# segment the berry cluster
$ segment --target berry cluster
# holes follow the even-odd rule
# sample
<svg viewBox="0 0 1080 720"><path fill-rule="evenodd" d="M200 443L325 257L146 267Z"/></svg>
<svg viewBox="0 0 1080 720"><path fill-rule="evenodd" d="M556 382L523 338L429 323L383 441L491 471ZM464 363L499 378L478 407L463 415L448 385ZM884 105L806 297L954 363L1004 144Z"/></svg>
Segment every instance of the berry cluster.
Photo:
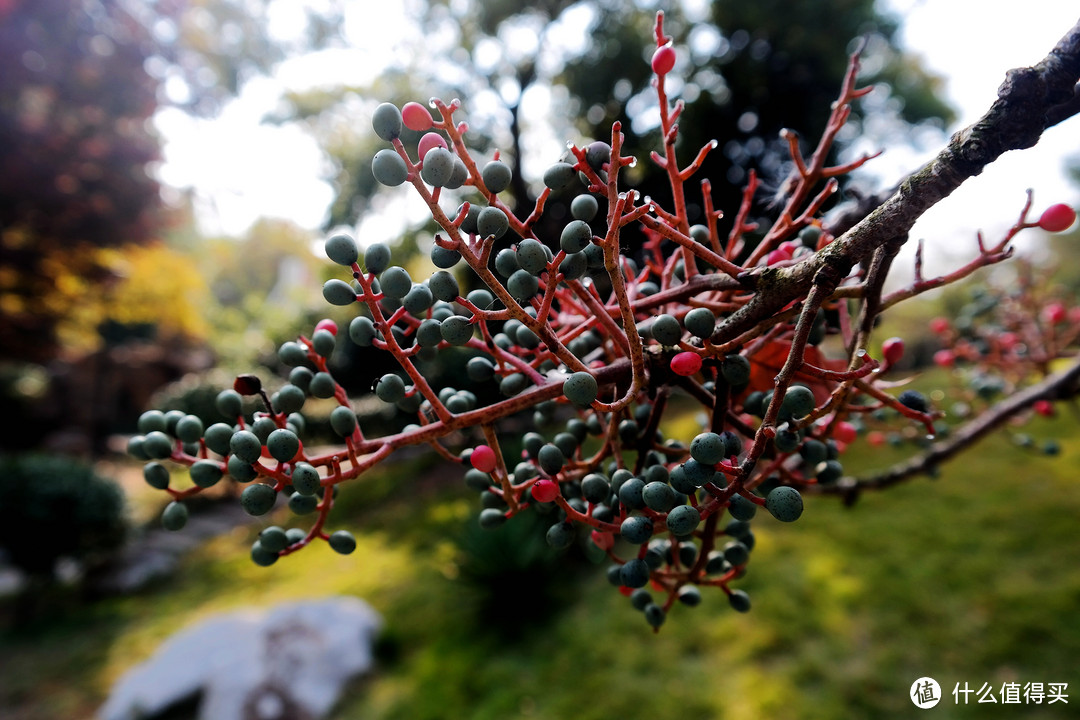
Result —
<svg viewBox="0 0 1080 720"><path fill-rule="evenodd" d="M517 218L499 196L511 185L512 171L497 155L481 164L468 147L460 102L431 101L436 116L417 103L379 105L371 116L373 130L390 145L373 156L371 173L385 187L410 185L425 203L437 228L431 253L436 272L417 282L381 242L361 247L345 233L328 238L324 252L351 277L326 281L322 291L329 304L359 308L346 331L354 344L392 355L401 370L378 377L373 393L417 420L399 433L370 439L361 431L346 392L326 367L339 330L330 320L280 348L279 359L293 368L285 386L269 397L255 376L242 376L219 397L218 408L229 421L205 427L197 417L151 411L144 415L130 452L146 461L146 480L174 496L162 519L168 529L182 528L187 514L182 501L226 476L245 484L240 503L253 516L268 513L282 494L294 514L314 516L310 530L266 528L252 549L253 561L266 566L320 538L344 554L356 547L349 533L324 530L338 485L361 475L402 446L427 444L448 460L466 465L465 482L481 494L480 525L492 529L529 510L550 517L545 539L557 549L584 542L610 557L609 576L655 629L676 602L692 607L701 601L699 586L718 586L737 612L750 610L749 596L730 585L744 575L755 542L751 524L760 507L779 522L795 522L803 511L803 493L850 484L840 460L866 414L885 411L932 434L939 414L919 392L895 393L879 376L904 355L903 341L887 340L877 361L869 352L870 332L882 304L880 276L872 264L831 282L797 285L800 269L836 240L820 217L841 176L870 158L831 168L825 162L834 137L865 90L854 86L859 59L854 55L828 127L812 157L803 157L794 133L786 133L798 174L775 221L765 230L749 219L758 182L752 176L729 234L721 238L707 180L700 182L701 214L693 216L686 186L716 142L681 167L675 153L682 102L669 105L664 81L678 61L658 13L652 66L664 147L650 157L670 178L671 207L621 187L620 171L632 163L617 122L609 139L574 145L543 174L544 188L528 218ZM443 353L468 353L466 371L471 382L496 386L501 399L484 404L470 390L432 387L416 363ZM321 455L310 455L300 440L307 397L335 399L330 421L344 447ZM523 435L521 456L512 457L500 448L500 422L530 412L536 429ZM567 201L570 215L554 238L538 234L539 221L552 197ZM686 411L687 398L703 412L702 427L691 437L667 437L671 419ZM796 291L764 316L753 305L784 281ZM189 466L194 488L170 489L166 458ZM247 418L242 412L242 396L259 396L264 409ZM403 127L423 134L415 147L404 146ZM1065 213L1057 210L1046 223L1063 227ZM467 448L449 445L472 432Z"/></svg>

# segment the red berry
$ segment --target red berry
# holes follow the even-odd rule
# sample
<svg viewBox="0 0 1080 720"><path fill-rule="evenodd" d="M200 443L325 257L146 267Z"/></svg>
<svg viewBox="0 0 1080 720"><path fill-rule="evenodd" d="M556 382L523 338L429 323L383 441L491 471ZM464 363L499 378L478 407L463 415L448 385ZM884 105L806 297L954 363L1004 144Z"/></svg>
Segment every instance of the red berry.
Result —
<svg viewBox="0 0 1080 720"><path fill-rule="evenodd" d="M955 355L952 351L945 349L936 352L933 357L935 364L945 368L951 368L955 363Z"/></svg>
<svg viewBox="0 0 1080 720"><path fill-rule="evenodd" d="M608 532L602 532L598 530L593 530L591 533L591 539L601 550L608 550L612 548L614 544L614 537L612 533Z"/></svg>
<svg viewBox="0 0 1080 720"><path fill-rule="evenodd" d="M942 317L938 317L931 320L929 326L932 331L937 334L941 334L947 332L951 326L947 318Z"/></svg>
<svg viewBox="0 0 1080 720"><path fill-rule="evenodd" d="M770 252L767 257L766 260L767 265L773 265L791 260L792 256L791 252L783 248L779 248Z"/></svg>
<svg viewBox="0 0 1080 720"><path fill-rule="evenodd" d="M1002 349L1008 351L1014 349L1019 342L1019 338L1015 333L1006 331L1001 333L998 337L998 343Z"/></svg>
<svg viewBox="0 0 1080 720"><path fill-rule="evenodd" d="M904 351L904 343L902 339L898 337L888 338L883 344L882 349L883 357L888 365L892 365L899 361L903 355Z"/></svg>
<svg viewBox="0 0 1080 720"><path fill-rule="evenodd" d="M243 374L237 376L234 381L234 390L241 395L255 395L259 393L261 389L261 381L257 376L249 374Z"/></svg>
<svg viewBox="0 0 1080 720"><path fill-rule="evenodd" d="M657 48L652 57L651 63L652 71L658 75L665 75L673 69L677 55L671 45L665 45Z"/></svg>
<svg viewBox="0 0 1080 720"><path fill-rule="evenodd" d="M1059 303L1051 303L1043 308L1043 315L1044 319L1053 324L1057 324L1065 321L1068 315L1067 311L1063 304Z"/></svg>
<svg viewBox="0 0 1080 720"><path fill-rule="evenodd" d="M1049 207L1042 213L1037 223L1040 228L1048 232L1061 232L1069 228L1074 222L1076 218L1076 213L1074 209L1067 205L1058 203Z"/></svg>
<svg viewBox="0 0 1080 720"><path fill-rule="evenodd" d="M418 145L418 157L422 160L430 150L436 147L441 147L446 148L447 144L443 137L439 134L435 132L429 132L422 136Z"/></svg>
<svg viewBox="0 0 1080 720"><path fill-rule="evenodd" d="M473 449L470 457L470 461L474 468L483 472L488 473L492 472L496 467L497 461L494 450L488 446L484 445L479 445Z"/></svg>
<svg viewBox="0 0 1080 720"><path fill-rule="evenodd" d="M1054 411L1053 404L1047 400L1038 400L1032 405L1033 409L1036 413L1045 417L1051 417L1055 414Z"/></svg>
<svg viewBox="0 0 1080 720"><path fill-rule="evenodd" d="M433 121L431 115L425 107L419 103L415 102L409 102L402 107L402 120L405 126L410 129L415 131L422 132L433 128Z"/></svg>
<svg viewBox="0 0 1080 720"><path fill-rule="evenodd" d="M547 478L536 481L532 487L531 492L534 499L539 502L552 502L559 494L559 486L553 481Z"/></svg>
<svg viewBox="0 0 1080 720"><path fill-rule="evenodd" d="M316 332L320 330L327 330L332 335L336 336L338 332L338 327L337 323L330 319L324 319L319 321L315 327Z"/></svg>
<svg viewBox="0 0 1080 720"><path fill-rule="evenodd" d="M676 354L671 360L670 367L675 374L682 376L690 376L696 374L701 368L703 363L702 358L696 353L687 351Z"/></svg>
<svg viewBox="0 0 1080 720"><path fill-rule="evenodd" d="M850 444L856 440L857 436L856 428L849 422L845 421L839 421L833 428L833 438L837 441L846 444Z"/></svg>
<svg viewBox="0 0 1080 720"><path fill-rule="evenodd" d="M868 433L867 436L867 442L872 446L877 447L883 445L886 441L886 437L883 432L875 430Z"/></svg>

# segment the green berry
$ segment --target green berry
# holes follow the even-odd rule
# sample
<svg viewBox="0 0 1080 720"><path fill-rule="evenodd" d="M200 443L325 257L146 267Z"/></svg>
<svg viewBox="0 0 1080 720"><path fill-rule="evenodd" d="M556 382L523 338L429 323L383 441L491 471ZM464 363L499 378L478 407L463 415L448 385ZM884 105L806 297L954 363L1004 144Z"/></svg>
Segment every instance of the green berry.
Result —
<svg viewBox="0 0 1080 720"><path fill-rule="evenodd" d="M736 540L727 543L722 550L726 561L735 566L745 565L749 559L749 549L743 542Z"/></svg>
<svg viewBox="0 0 1080 720"><path fill-rule="evenodd" d="M431 246L430 257L432 262L437 268L446 269L454 267L461 259L461 255L459 251L452 248L445 248L436 243Z"/></svg>
<svg viewBox="0 0 1080 720"><path fill-rule="evenodd" d="M526 301L537 293L539 289L539 282L535 275L524 269L519 269L514 271L507 281L506 288L512 297L520 302Z"/></svg>
<svg viewBox="0 0 1080 720"><path fill-rule="evenodd" d="M329 546L337 553L345 555L350 554L356 549L357 545L356 539L349 531L339 530L331 534L328 539Z"/></svg>
<svg viewBox="0 0 1080 720"><path fill-rule="evenodd" d="M532 238L526 238L519 243L516 250L517 259L521 268L534 275L539 275L546 268L548 261L548 257L546 249L543 244Z"/></svg>
<svg viewBox="0 0 1080 720"><path fill-rule="evenodd" d="M512 177L512 171L508 165L500 161L495 160L486 164L482 170L481 176L484 184L491 193L498 193L504 191L509 187Z"/></svg>
<svg viewBox="0 0 1080 720"><path fill-rule="evenodd" d="M776 519L785 522L792 522L798 519L803 511L803 500L797 489L789 486L779 486L771 490L766 498L765 507Z"/></svg>
<svg viewBox="0 0 1080 720"><path fill-rule="evenodd" d="M715 465L725 459L728 455L726 444L719 434L707 431L696 436L691 443L690 452L692 458L703 465Z"/></svg>
<svg viewBox="0 0 1080 720"><path fill-rule="evenodd" d="M258 538L258 543L267 551L275 554L286 548L290 544L285 530L277 526L270 526L261 531Z"/></svg>
<svg viewBox="0 0 1080 720"><path fill-rule="evenodd" d="M252 546L250 553L250 557L255 564L263 567L267 567L274 564L279 558L279 553L266 548L261 541L256 541Z"/></svg>
<svg viewBox="0 0 1080 720"><path fill-rule="evenodd" d="M441 187L449 181L453 173L455 156L447 148L436 146L427 151L424 156L421 171L421 177L426 183L435 187Z"/></svg>
<svg viewBox="0 0 1080 720"><path fill-rule="evenodd" d="M482 529L494 529L504 524L507 519L503 510L495 508L484 508L479 515L479 524Z"/></svg>
<svg viewBox="0 0 1080 720"><path fill-rule="evenodd" d="M304 495L299 493L295 493L288 499L288 505L291 512L296 515L305 515L314 512L317 508L319 501L319 497L312 495Z"/></svg>
<svg viewBox="0 0 1080 720"><path fill-rule="evenodd" d="M442 322L440 329L443 339L453 345L457 346L466 345L473 336L474 330L473 326L468 318L461 316L453 315Z"/></svg>
<svg viewBox="0 0 1080 720"><path fill-rule="evenodd" d="M370 245L365 249L364 256L364 265L367 272L377 275L383 272L389 265L391 258L391 250L385 243L375 242Z"/></svg>
<svg viewBox="0 0 1080 720"><path fill-rule="evenodd" d="M611 485L607 478L602 475L595 473L591 473L583 478L581 485L582 496L589 502L595 504L606 502L611 493Z"/></svg>
<svg viewBox="0 0 1080 720"><path fill-rule="evenodd" d="M564 227L560 236L560 247L567 253L577 253L583 251L591 242L593 234L591 228L587 222L582 220L573 220Z"/></svg>
<svg viewBox="0 0 1080 720"><path fill-rule="evenodd" d="M219 462L208 460L199 460L192 465L189 470L190 476L194 484L200 487L205 488L211 487L219 481L224 474L222 466Z"/></svg>
<svg viewBox="0 0 1080 720"><path fill-rule="evenodd" d="M736 494L729 499L729 505L728 509L731 516L737 520L744 521L748 521L756 515L757 509L757 505L752 501L740 495Z"/></svg>
<svg viewBox="0 0 1080 720"><path fill-rule="evenodd" d="M654 481L646 483L642 491L642 497L645 504L649 508L658 512L666 512L675 506L677 501L675 492L667 483Z"/></svg>
<svg viewBox="0 0 1080 720"><path fill-rule="evenodd" d="M583 194L575 197L571 203L571 214L575 219L586 222L590 222L596 215L598 211L598 203L595 197L589 194Z"/></svg>
<svg viewBox="0 0 1080 720"><path fill-rule="evenodd" d="M332 354L336 344L336 336L327 329L319 329L314 332L312 336L312 346L316 354L323 358L327 358Z"/></svg>
<svg viewBox="0 0 1080 720"><path fill-rule="evenodd" d="M648 583L650 572L649 567L643 559L639 558L633 558L625 563L622 567L619 573L621 584L627 587L634 588L642 588Z"/></svg>
<svg viewBox="0 0 1080 720"><path fill-rule="evenodd" d="M401 111L394 105L390 103L380 103L372 114L372 125L375 132L382 140L391 141L399 137L402 130L402 118Z"/></svg>
<svg viewBox="0 0 1080 720"><path fill-rule="evenodd" d="M302 408L306 399L306 392L295 384L286 384L276 393L273 402L274 410L288 414L296 413ZM314 377L309 371L308 378ZM310 378L308 382L308 387L310 387Z"/></svg>
<svg viewBox="0 0 1080 720"><path fill-rule="evenodd" d="M610 145L602 141L595 141L586 147L585 159L589 166L599 174L603 168L603 165L610 162L610 157L611 149Z"/></svg>
<svg viewBox="0 0 1080 720"><path fill-rule="evenodd" d="M147 434L156 431L165 433L166 427L165 414L158 410L150 410L141 414L137 423L137 428L140 433Z"/></svg>
<svg viewBox="0 0 1080 720"><path fill-rule="evenodd" d="M324 399L334 397L336 389L336 383L331 375L323 371L314 374L310 383L308 390L313 397Z"/></svg>
<svg viewBox="0 0 1080 720"><path fill-rule="evenodd" d="M641 509L645 507L645 503L643 497L643 491L646 483L641 478L635 477L631 477L622 483L618 490L619 501L625 506L632 509Z"/></svg>
<svg viewBox="0 0 1080 720"><path fill-rule="evenodd" d="M152 487L156 489L163 490L168 487L170 479L170 474L167 468L159 462L150 462L145 465L143 469L144 480Z"/></svg>
<svg viewBox="0 0 1080 720"><path fill-rule="evenodd" d="M428 286L435 298L444 302L450 302L459 296L460 292L459 286L455 277L450 273L445 270L438 270L428 280Z"/></svg>
<svg viewBox="0 0 1080 720"><path fill-rule="evenodd" d="M173 501L166 506L162 514L161 519L162 526L167 530L172 531L179 531L185 526L189 515L187 507L181 502L177 501Z"/></svg>
<svg viewBox="0 0 1080 720"><path fill-rule="evenodd" d="M338 406L330 413L330 423L332 428L336 434L342 437L349 437L355 430L357 423L357 419L355 414L351 408L343 406Z"/></svg>
<svg viewBox="0 0 1080 720"><path fill-rule="evenodd" d="M643 516L631 516L623 520L620 526L620 534L623 539L632 544L639 545L643 544L649 540L653 533L654 526L653 522L650 518Z"/></svg>
<svg viewBox="0 0 1080 720"><path fill-rule="evenodd" d="M667 526L670 531L678 536L686 536L693 532L697 527L701 520L700 512L693 505L680 505L668 511L667 522Z"/></svg>
<svg viewBox="0 0 1080 720"><path fill-rule="evenodd" d="M668 346L673 346L677 345L682 335L682 329L676 318L667 314L661 314L655 318L651 328L653 338L663 345Z"/></svg>
<svg viewBox="0 0 1080 720"><path fill-rule="evenodd" d="M729 603L734 610L741 613L747 613L751 608L750 596L743 590L733 590L728 596Z"/></svg>
<svg viewBox="0 0 1080 720"><path fill-rule="evenodd" d="M287 429L278 428L272 431L267 438L266 445L268 451L273 458L283 463L290 462L300 450L300 441L296 434Z"/></svg>
<svg viewBox="0 0 1080 720"><path fill-rule="evenodd" d="M358 247L354 239L348 235L338 234L327 239L324 245L324 251L329 259L338 264L348 267L350 267L357 262L359 255Z"/></svg>
<svg viewBox="0 0 1080 720"><path fill-rule="evenodd" d="M712 311L707 308L701 307L690 310L684 317L684 325L687 331L694 336L703 339L711 337L715 328L716 318Z"/></svg>
<svg viewBox="0 0 1080 720"><path fill-rule="evenodd" d="M918 412L926 412L929 408L929 404L925 396L921 393L915 390L904 390L897 398L902 405Z"/></svg>
<svg viewBox="0 0 1080 720"><path fill-rule="evenodd" d="M155 459L165 459L171 457L174 444L172 439L162 431L154 430L145 435L142 445L143 452L150 458Z"/></svg>
<svg viewBox="0 0 1080 720"><path fill-rule="evenodd" d="M240 504L247 513L254 516L260 516L268 513L275 503L277 494L272 486L258 483L249 486L241 493Z"/></svg>
<svg viewBox="0 0 1080 720"><path fill-rule="evenodd" d="M390 403L396 402L404 397L406 392L405 384L403 380L399 375L392 373L387 373L380 378L375 387L375 392L378 397L385 402Z"/></svg>
<svg viewBox="0 0 1080 720"><path fill-rule="evenodd" d="M666 611L661 607L654 603L650 603L644 607L643 612L646 620L649 625L654 628L660 628L666 619Z"/></svg>
<svg viewBox="0 0 1080 720"><path fill-rule="evenodd" d="M403 268L399 266L391 266L381 273L379 278L381 290L385 296L395 300L401 300L413 287L412 280L408 272Z"/></svg>
<svg viewBox="0 0 1080 720"><path fill-rule="evenodd" d="M598 393L598 385L594 376L585 370L571 374L563 383L563 393L572 404L583 408L588 407L596 400Z"/></svg>
<svg viewBox="0 0 1080 720"><path fill-rule="evenodd" d="M228 475L238 482L249 482L255 479L258 475L258 473L251 463L246 462L235 455L231 455L228 460L227 465Z"/></svg>
<svg viewBox="0 0 1080 720"><path fill-rule="evenodd" d="M558 272L563 275L565 280L574 280L580 278L585 275L588 269L588 259L584 252L578 253L567 253L559 265Z"/></svg>
<svg viewBox="0 0 1080 720"><path fill-rule="evenodd" d="M341 306L347 306L357 301L357 294L351 285L337 278L328 280L324 283L323 290L324 299L332 305Z"/></svg>
<svg viewBox="0 0 1080 720"><path fill-rule="evenodd" d="M570 184L577 177L577 173L572 164L559 162L548 167L544 174L543 179L545 186L555 191L560 190Z"/></svg>
<svg viewBox="0 0 1080 720"><path fill-rule="evenodd" d="M538 463L543 470L551 476L557 473L565 466L566 459L561 450L556 445L548 443L544 445L540 450L537 456Z"/></svg>
<svg viewBox="0 0 1080 720"><path fill-rule="evenodd" d="M575 538L575 529L572 523L563 521L555 524L550 527L546 533L546 541L552 548L560 550L568 548L573 542Z"/></svg>
<svg viewBox="0 0 1080 720"><path fill-rule="evenodd" d="M230 452L244 462L248 464L255 463L261 456L262 448L262 444L257 436L252 432L248 430L243 430L235 432L230 440Z"/></svg>
<svg viewBox="0 0 1080 720"><path fill-rule="evenodd" d="M428 286L420 284L412 287L402 299L402 304L406 311L413 315L419 315L425 312L430 308L434 301L433 295Z"/></svg>
<svg viewBox="0 0 1080 720"><path fill-rule="evenodd" d="M372 172L376 180L381 184L391 187L399 186L408 179L408 168L405 162L395 150L387 148L379 151L372 159Z"/></svg>
<svg viewBox="0 0 1080 720"><path fill-rule="evenodd" d="M321 489L321 479L317 469L308 463L298 462L293 469L291 477L291 483L295 491L302 495L313 495Z"/></svg>
<svg viewBox="0 0 1080 720"><path fill-rule="evenodd" d="M785 392L780 408L780 417L800 418L808 415L817 404L812 391L808 387L801 385L793 385Z"/></svg>
<svg viewBox="0 0 1080 720"><path fill-rule="evenodd" d="M749 361L741 355L737 354L733 354L725 357L721 363L721 372L726 382L733 387L740 388L748 384L750 379L751 367Z"/></svg>
<svg viewBox="0 0 1080 720"><path fill-rule="evenodd" d="M506 233L509 228L509 220L504 212L500 209L496 207L486 207L481 210L477 218L477 231L480 236L485 237L493 236L497 239L502 237Z"/></svg>
<svg viewBox="0 0 1080 720"><path fill-rule="evenodd" d="M496 270L503 278L509 278L516 270L520 269L516 253L512 248L505 248L496 253L495 266Z"/></svg>

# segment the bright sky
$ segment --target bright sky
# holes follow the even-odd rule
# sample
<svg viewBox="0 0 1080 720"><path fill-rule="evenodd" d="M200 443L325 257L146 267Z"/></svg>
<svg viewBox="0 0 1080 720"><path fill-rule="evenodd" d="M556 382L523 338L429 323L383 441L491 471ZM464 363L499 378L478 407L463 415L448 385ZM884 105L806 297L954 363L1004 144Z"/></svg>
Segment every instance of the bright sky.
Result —
<svg viewBox="0 0 1080 720"><path fill-rule="evenodd" d="M165 140L161 180L176 188L194 188L198 223L204 231L240 235L260 216L288 218L309 229L318 228L332 199L332 188L320 178L326 169L315 142L297 127L260 125L261 118L274 108L283 87L300 87L311 77L361 83L379 71L379 59L392 51L393 37L356 23L347 29L363 49L288 62L275 77L254 81L216 120L194 120L174 110L161 111L155 121ZM882 4L903 16L903 45L923 56L926 66L947 78L946 95L960 115L950 133L975 121L990 104L1007 69L1038 62L1080 16L1076 0L1025 0L1022 11L991 10L985 0L888 0ZM915 236L966 253L973 247L975 231L980 228L992 239L1014 224L1028 187L1034 187L1036 210L1058 201L1074 202L1080 193L1064 176L1065 158L1080 157L1080 134L1075 120L1047 132L1037 148L1008 154L958 190L953 197L935 207L916 225ZM907 148L886 148L885 156L873 162L878 175L892 181L913 170L941 147L936 143L920 152ZM381 0L380 28L401 27L391 16L402 15L415 0Z"/></svg>

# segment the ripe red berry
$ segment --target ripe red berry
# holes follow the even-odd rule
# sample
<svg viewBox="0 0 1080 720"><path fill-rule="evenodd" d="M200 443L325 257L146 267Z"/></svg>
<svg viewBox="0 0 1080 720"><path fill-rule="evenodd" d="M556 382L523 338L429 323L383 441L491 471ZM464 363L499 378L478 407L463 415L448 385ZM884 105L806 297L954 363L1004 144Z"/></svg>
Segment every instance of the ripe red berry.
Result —
<svg viewBox="0 0 1080 720"><path fill-rule="evenodd" d="M701 369L703 362L701 357L693 352L687 351L676 354L671 360L670 367L675 374L682 376L690 376L695 374Z"/></svg>
<svg viewBox="0 0 1080 720"><path fill-rule="evenodd" d="M886 437L884 433L880 431L875 430L867 433L867 441L871 446L878 447L882 445L886 442Z"/></svg>
<svg viewBox="0 0 1080 720"><path fill-rule="evenodd" d="M1067 311L1063 304L1059 303L1051 303L1043 308L1043 315L1044 319L1053 324L1057 324L1065 321L1068 315Z"/></svg>
<svg viewBox="0 0 1080 720"><path fill-rule="evenodd" d="M652 71L658 75L665 75L673 69L676 59L676 55L675 51L671 45L665 45L657 48L652 57L651 63Z"/></svg>
<svg viewBox="0 0 1080 720"><path fill-rule="evenodd" d="M893 337L884 341L882 347L882 351L886 364L892 365L899 361L903 355L904 351L904 343L902 339L898 337Z"/></svg>
<svg viewBox="0 0 1080 720"><path fill-rule="evenodd" d="M938 317L931 320L929 326L932 331L937 334L941 334L947 332L951 326L947 318L942 317Z"/></svg>
<svg viewBox="0 0 1080 720"><path fill-rule="evenodd" d="M261 381L257 376L249 374L243 374L237 376L234 381L234 390L241 395L255 395L259 393L261 389Z"/></svg>
<svg viewBox="0 0 1080 720"><path fill-rule="evenodd" d="M428 110L422 104L415 102L409 102L402 107L401 113L403 122L406 127L415 131L422 132L433 128L433 120Z"/></svg>
<svg viewBox="0 0 1080 720"><path fill-rule="evenodd" d="M552 502L559 494L559 486L554 481L545 478L537 481L532 487L531 491L533 498L539 502Z"/></svg>
<svg viewBox="0 0 1080 720"><path fill-rule="evenodd" d="M1049 400L1037 400L1032 406L1034 411L1038 414L1045 417L1051 417L1055 414L1054 411L1053 405Z"/></svg>
<svg viewBox="0 0 1080 720"><path fill-rule="evenodd" d="M338 331L338 327L337 323L330 319L324 319L319 321L315 327L316 332L320 330L326 330L336 337Z"/></svg>
<svg viewBox="0 0 1080 720"><path fill-rule="evenodd" d="M447 143L441 135L435 132L429 132L422 136L418 144L418 157L422 160L432 148L438 147L447 148Z"/></svg>
<svg viewBox="0 0 1080 720"><path fill-rule="evenodd" d="M857 436L857 431L854 425L846 421L839 421L833 428L833 438L838 442L846 444L850 444L856 440Z"/></svg>
<svg viewBox="0 0 1080 720"><path fill-rule="evenodd" d="M952 351L945 349L936 352L933 357L934 363L945 368L951 368L955 363L955 355Z"/></svg>
<svg viewBox="0 0 1080 720"><path fill-rule="evenodd" d="M496 469L497 461L496 455L493 449L486 445L478 445L473 450L470 456L470 461L474 468L482 472L489 473Z"/></svg>
<svg viewBox="0 0 1080 720"><path fill-rule="evenodd" d="M1076 211L1068 205L1059 203L1048 207L1042 214L1037 223L1040 228L1048 232L1061 232L1069 228L1074 222L1076 218Z"/></svg>

